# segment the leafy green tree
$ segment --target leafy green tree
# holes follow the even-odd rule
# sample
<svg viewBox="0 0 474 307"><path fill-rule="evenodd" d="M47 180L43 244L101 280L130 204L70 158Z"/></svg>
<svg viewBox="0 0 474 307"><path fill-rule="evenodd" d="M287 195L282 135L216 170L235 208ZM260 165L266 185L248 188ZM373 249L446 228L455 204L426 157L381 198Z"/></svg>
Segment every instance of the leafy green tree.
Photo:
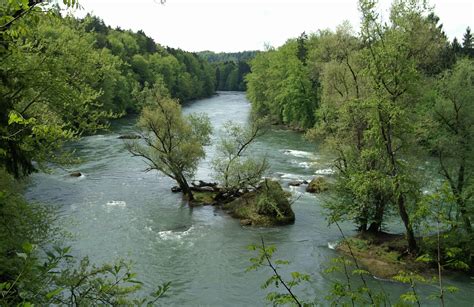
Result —
<svg viewBox="0 0 474 307"><path fill-rule="evenodd" d="M255 121L248 127L244 127L238 124L231 122L225 124L223 133L217 146L217 155L213 162L214 176L222 186L225 192L232 194L236 193L240 190L246 190L249 188L256 188L262 179L269 166L265 158L257 158L249 156L247 152L252 144L259 137L265 132L265 125L264 121Z"/></svg>
<svg viewBox="0 0 474 307"><path fill-rule="evenodd" d="M308 37L306 33L304 31L297 39L297 56L300 61L305 65L307 65L306 64L308 49L306 45L306 41L308 40Z"/></svg>
<svg viewBox="0 0 474 307"><path fill-rule="evenodd" d="M60 148L61 143L85 133L92 133L107 126L107 119L115 116L104 108L101 100L102 92L100 85L105 85L105 77L116 74L117 61L106 53L92 48L93 37L70 24L65 20L45 18L37 21L25 19L21 21L36 26L36 31L26 33L23 38L13 41L0 68L1 81L0 87L3 94L0 100L2 114L0 118L0 162L11 173L18 177L31 173L34 169L32 161L56 160L51 153Z"/></svg>
<svg viewBox="0 0 474 307"><path fill-rule="evenodd" d="M380 21L378 15L374 9L376 1L360 1L359 5L363 16L361 33L362 39L368 48L365 58L367 65L367 71L373 91L369 99L372 111L370 120L371 124L367 132L376 154L383 163L382 169L385 173L384 178L390 182L392 197L391 201L397 209L405 227L409 252L416 252L418 248L409 212L414 209L420 192L414 172L406 161L408 150L414 146L413 124L416 120L416 108L420 103L418 92L423 64L426 59L430 59L432 53L440 50L438 41L426 41L424 37L419 35L425 25L430 22L422 16L426 11L424 3L417 1L406 2L402 1L396 2L392 5L390 16L390 24L385 24ZM406 48L399 48L402 44Z"/></svg>
<svg viewBox="0 0 474 307"><path fill-rule="evenodd" d="M474 201L473 197L474 185L474 148L473 144L474 130L474 61L466 59L462 59L457 62L452 70L446 71L439 80L436 88L437 94L430 109L433 122L427 129L429 133L428 138L432 147L431 148L437 155L442 176L448 183L457 205L457 211L464 228L468 233L472 233L471 221L474 213Z"/></svg>
<svg viewBox="0 0 474 307"><path fill-rule="evenodd" d="M247 75L248 97L252 104L253 111L257 114L269 115L273 121L285 124L292 127L305 129L313 126L315 121L314 112L318 104L318 100L313 81L310 77L310 71L308 67L304 65L298 57L298 45L296 40L290 40L284 45L276 50L271 50L265 53L259 54L251 63L252 73Z"/></svg>
<svg viewBox="0 0 474 307"><path fill-rule="evenodd" d="M363 52L361 42L353 35L349 24L343 24L337 28L336 34L326 35L324 45L334 51L331 55L331 60L323 65L322 72L322 92L321 105L317 112L318 121L314 129L308 132L307 136L313 139L324 139L327 147L336 153L337 157L335 165L336 173L336 181L335 190L338 198L337 202L327 204L332 215L353 219L358 225L359 231L366 231L377 232L381 230L387 203L390 196L387 185L377 154L373 149L373 143L364 136L369 124L370 105L366 102L371 92L368 78L364 75Z"/></svg>
<svg viewBox="0 0 474 307"><path fill-rule="evenodd" d="M153 94L155 99L155 104L144 108L139 119L138 125L143 131L142 136L144 144L138 141L133 141L126 144L129 151L135 156L142 157L147 161L148 165L147 171L153 170L157 170L176 181L189 201L194 201L193 194L188 183L188 179L192 177L197 168L199 161L205 157L204 145L208 144L210 140L211 126L208 117L203 114L194 114L186 116L182 115L180 106L177 101L163 95L156 89Z"/></svg>

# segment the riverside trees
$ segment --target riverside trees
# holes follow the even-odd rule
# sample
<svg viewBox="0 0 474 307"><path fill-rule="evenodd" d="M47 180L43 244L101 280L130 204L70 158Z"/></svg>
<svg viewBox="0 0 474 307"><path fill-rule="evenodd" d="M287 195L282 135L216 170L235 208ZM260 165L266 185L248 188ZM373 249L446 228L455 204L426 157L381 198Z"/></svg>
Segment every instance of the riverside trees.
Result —
<svg viewBox="0 0 474 307"><path fill-rule="evenodd" d="M382 20L377 11L377 1L361 0L359 6L362 16L361 28L358 36L345 23L334 32L322 31L294 40L290 40L282 47L259 54L252 62L252 73L248 75L248 95L256 114L271 116L274 121L294 127L308 127L308 122L315 126L306 134L311 138L324 141L336 155L334 166L336 170L334 191L337 201L326 203L332 218L354 220L360 231L380 232L388 216L398 214L405 228L409 252L416 253L420 247L414 235L419 223L418 210L422 210L423 190L427 189L424 172L418 163L433 154L437 159L441 176L447 181L457 205L452 220L468 234L472 230L472 180L470 175L472 148L472 61L468 60L472 47L469 28L464 36L462 49L455 39L450 45L436 16L423 1L394 1L387 20ZM288 68L296 63L299 69ZM305 62L300 59L304 53Z"/></svg>
<svg viewBox="0 0 474 307"><path fill-rule="evenodd" d="M472 223L474 211L474 143L474 61L466 59L462 59L456 63L452 69L444 72L437 82L435 95L430 106L430 117L432 121L427 130L430 148L438 158L440 173L448 183L456 204L457 219L468 234L472 234Z"/></svg>
<svg viewBox="0 0 474 307"><path fill-rule="evenodd" d="M181 50L164 49L143 33L109 28L97 17L87 16L81 21L69 16L61 17L57 9L43 7L43 1L18 2L8 1L0 6L2 17L0 21L2 40L0 51L2 62L0 69L0 89L2 93L0 100L0 164L17 177L28 175L45 161L58 162L65 157L59 154L62 142L106 128L110 119L129 113L141 112L140 93L158 81L164 83L170 95L183 101L208 96L214 93L214 69L198 56ZM68 1L72 6L77 1Z"/></svg>

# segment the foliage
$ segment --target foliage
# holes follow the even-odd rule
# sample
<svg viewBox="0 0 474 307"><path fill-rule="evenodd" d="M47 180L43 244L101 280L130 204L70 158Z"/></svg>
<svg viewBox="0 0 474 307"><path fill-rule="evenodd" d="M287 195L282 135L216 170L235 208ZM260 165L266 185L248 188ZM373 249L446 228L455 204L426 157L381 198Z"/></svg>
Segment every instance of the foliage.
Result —
<svg viewBox="0 0 474 307"><path fill-rule="evenodd" d="M43 245L54 241L54 237L51 233L59 231L51 223L54 218L54 212L42 206L27 203L20 194L21 190L19 185L3 168L0 171L0 282L11 279L18 274L18 268L22 258L15 257L16 253L22 252L22 244L26 241L38 245Z"/></svg>
<svg viewBox="0 0 474 307"><path fill-rule="evenodd" d="M36 256L36 245L24 242L22 252L18 252L15 257L19 258L17 276L13 275L10 280L3 281L0 285L0 304L5 305L18 304L22 306L29 306L33 303L43 305L56 305L87 306L100 304L113 305L149 305L154 303L169 290L170 283L165 283L149 296L144 296L138 300L131 296L141 289L141 282L135 279L135 274L131 271L130 264L123 261L118 261L112 265L106 264L101 266L91 265L87 257L82 259L79 263L69 254L70 248L55 247L50 251L46 251L46 258L44 262Z"/></svg>
<svg viewBox="0 0 474 307"><path fill-rule="evenodd" d="M441 174L448 183L456 204L456 213L455 220L463 222L463 226L466 232L472 233L471 221L474 216L474 201L473 197L474 185L474 110L474 61L466 59L462 59L455 64L452 70L445 71L440 77L436 85L436 91L429 103L429 120L425 123L427 133L426 138L428 147L437 157Z"/></svg>
<svg viewBox="0 0 474 307"><path fill-rule="evenodd" d="M114 96L113 100L116 108L121 111L134 112L140 112L140 108L130 94L131 90L140 90L147 85L152 85L159 79L163 80L172 97L184 101L207 97L213 94L215 90L214 68L206 61L196 54L177 49L165 48L157 44L142 31L134 32L130 30L123 30L119 28L113 29L105 24L99 17L88 15L78 22L84 25L87 31L96 37L95 47L99 49L105 49L121 59L120 76L116 76L121 86L109 93Z"/></svg>
<svg viewBox="0 0 474 307"><path fill-rule="evenodd" d="M444 296L448 293L452 294L458 291L457 287L441 285L441 274L438 279L434 278L430 280L414 272L400 271L393 279L398 282L410 285L406 293L401 294L398 302L392 304L392 299L379 283L379 289L373 286L369 286L368 279L371 273L367 270L359 266L357 257L351 252L349 259L343 256L331 259L332 265L327 268L324 273L329 277L336 275L336 280L330 280L331 289L329 293L323 297L316 297L304 303L301 297L297 296L293 287L300 285L304 281L309 281L310 275L295 272L291 273L292 281L285 281L280 272L282 268L281 265L290 265L287 260L272 260L272 256L277 251L275 246L266 247L262 237L262 242L260 246L253 245L249 246L249 250L258 252L257 257L250 258L251 265L247 270L257 270L263 267L269 267L273 274L262 284L262 288L266 289L273 285L277 289L281 286L285 293L274 291L267 293L267 299L274 305L286 305L309 306L319 304L337 306L403 306L414 304L419 305L436 300L444 307ZM440 286L440 292L435 292L425 298L416 291L418 286L437 282ZM352 249L350 241L345 240L351 251ZM345 238L344 234L340 228L343 238ZM342 272L343 279L339 276Z"/></svg>
<svg viewBox="0 0 474 307"><path fill-rule="evenodd" d="M462 57L469 54L472 47L472 36L467 28L462 45L456 41L449 43L438 18L424 1L394 1L387 19L382 19L377 9L377 0L358 1L363 20L357 35L346 22L332 32L328 30L310 34L303 33L296 39L291 39L278 49L271 48L257 55L251 62L252 72L246 77L248 84L247 94L255 114L269 116L273 122L304 129L314 127L306 133L309 138L324 143L335 155L336 180L332 195L337 201L325 203L333 218L355 221L360 231L380 232L387 217L397 213L405 226L410 252L417 253L418 247L415 238L416 219L413 215L419 204L425 174L417 167L419 152L440 155L439 164L444 177L448 180L458 201L456 212L464 222L464 228L469 232L472 215L470 196L472 196L470 169L472 126L470 122L471 81L470 75L472 63Z"/></svg>
<svg viewBox="0 0 474 307"><path fill-rule="evenodd" d="M253 59L260 51L247 51L231 53L217 53L210 51L204 51L196 53L202 58L213 65L215 72L215 89L221 91L246 91L245 77L250 71L249 61Z"/></svg>
<svg viewBox="0 0 474 307"><path fill-rule="evenodd" d="M215 92L214 69L207 62L196 55L180 50L166 49L158 45L141 31L136 32L113 29L105 25L99 18L88 15L80 21L70 16L61 17L59 7L48 6L46 1L8 1L0 6L3 24L1 29L2 43L0 47L2 62L0 69L0 89L3 95L0 100L0 164L17 177L26 176L37 169L31 161L37 161L42 167L42 162L63 162L66 156L58 153L62 143L85 134L93 133L108 127L108 120L129 113L140 113L142 105L137 99L139 93L157 82L164 84L171 96L183 101L210 96ZM66 1L68 6L77 7L77 1Z"/></svg>
<svg viewBox="0 0 474 307"><path fill-rule="evenodd" d="M267 179L265 179L261 185L260 190L256 198L257 212L262 215L270 216L278 218L284 218L293 215L290 204L288 200L290 194L284 191L278 182Z"/></svg>
<svg viewBox="0 0 474 307"><path fill-rule="evenodd" d="M285 260L276 260L272 261L272 257L276 250L275 246L266 247L262 237L261 245L252 245L247 248L251 251L255 251L258 253L257 257L249 258L252 265L247 268L247 271L258 270L264 267L269 267L272 271L272 275L262 284L261 288L266 289L272 286L279 290L281 286L284 290L283 294L279 291L272 291L267 294L266 299L271 302L274 306L279 305L288 305L286 304L301 306L310 306L314 304L302 302L294 293L294 288L304 282L309 282L311 277L307 274L303 274L298 272L291 272L291 280L285 280L278 271L281 265L286 265L291 264Z"/></svg>
<svg viewBox="0 0 474 307"><path fill-rule="evenodd" d="M148 165L146 171L157 170L163 173L177 182L188 199L193 201L193 196L188 183L188 179L194 175L199 161L205 157L205 152L203 146L209 143L210 139L211 127L208 116L201 114L194 114L186 116L182 115L180 106L177 101L165 96L160 93L159 88L156 88L152 95L155 100L155 104L144 108L139 119L138 125L143 131L142 136L143 142L135 140L126 143L128 150L135 156L141 157L145 159Z"/></svg>
<svg viewBox="0 0 474 307"><path fill-rule="evenodd" d="M267 170L269 166L265 158L256 158L248 155L247 151L258 137L262 136L265 131L266 120L256 120L248 127L244 127L238 124L231 122L227 122L224 126L224 130L217 146L217 153L212 165L214 176L223 187L225 189L229 191L237 191L241 189L256 188Z"/></svg>
<svg viewBox="0 0 474 307"><path fill-rule="evenodd" d="M233 62L235 63L243 61L247 61L253 59L260 51L252 51L230 52L221 52L217 53L210 51L202 51L197 53L201 57L207 61L211 63L220 63Z"/></svg>
<svg viewBox="0 0 474 307"><path fill-rule="evenodd" d="M84 133L92 133L107 126L106 119L113 117L112 113L105 110L99 98L102 90L95 85L105 76L115 71L115 60L106 53L92 48L93 37L85 33L67 22L45 17L40 20L21 20L31 27L35 27L38 31L25 33L22 38L10 42L9 48L2 53L3 60L0 69L1 80L0 87L3 94L0 100L0 108L2 112L0 119L0 147L2 151L0 162L11 173L18 177L28 174L35 170L32 159L40 163L46 160L57 160L57 156L49 154L59 149L62 143Z"/></svg>
<svg viewBox="0 0 474 307"><path fill-rule="evenodd" d="M420 261L436 264L440 270L468 270L474 266L474 260L473 239L471 234L466 232L462 218L455 215L459 215L457 208L457 198L453 195L449 183L445 182L440 188L431 193L424 195L416 214L425 233L425 237L423 241L423 253L419 258Z"/></svg>
<svg viewBox="0 0 474 307"><path fill-rule="evenodd" d="M250 67L248 63L244 61L240 61L236 63L232 62L228 62L218 63L214 64L215 68L216 84L216 90L225 91L246 91L245 77L250 71Z"/></svg>
<svg viewBox="0 0 474 307"><path fill-rule="evenodd" d="M270 116L271 120L276 123L282 123L297 128L309 128L315 123L314 112L318 104L318 100L316 86L317 80L311 77L310 70L298 57L298 43L294 40L289 40L286 44L276 50L272 49L264 53L259 53L251 62L251 73L247 75L247 95L252 104L253 112L259 116L266 115ZM311 38L315 40L318 38Z"/></svg>

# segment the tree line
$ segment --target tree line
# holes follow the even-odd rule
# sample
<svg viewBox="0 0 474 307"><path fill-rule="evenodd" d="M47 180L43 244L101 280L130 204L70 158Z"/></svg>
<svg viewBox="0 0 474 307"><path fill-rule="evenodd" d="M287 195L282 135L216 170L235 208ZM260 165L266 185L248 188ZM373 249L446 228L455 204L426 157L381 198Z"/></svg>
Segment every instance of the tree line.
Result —
<svg viewBox="0 0 474 307"><path fill-rule="evenodd" d="M245 76L251 71L250 68L249 61L253 59L258 53L258 51L247 51L232 53L216 53L209 51L203 51L198 53L199 56L207 60L215 68L215 78L216 90L221 91L245 91L246 87Z"/></svg>
<svg viewBox="0 0 474 307"><path fill-rule="evenodd" d="M349 23L342 23L335 31L323 30L308 35L304 33L297 38L288 40L283 46L260 53L251 62L251 72L247 77L247 94L255 114L270 116L273 122L304 130L308 138L325 144L334 154L334 199L325 201L330 223L345 220L354 222L360 232L380 233L389 219L398 217L405 229L408 254L417 255L425 253L433 255L428 238L419 238L429 234L435 224L439 223L445 245L441 261L463 269L474 266L474 239L472 227L474 216L474 156L473 152L474 120L474 53L473 37L468 26L460 44L457 39L449 41L437 16L423 1L394 1L388 19L382 19L377 10L377 1L361 0L358 5L362 16L361 29L354 30Z"/></svg>

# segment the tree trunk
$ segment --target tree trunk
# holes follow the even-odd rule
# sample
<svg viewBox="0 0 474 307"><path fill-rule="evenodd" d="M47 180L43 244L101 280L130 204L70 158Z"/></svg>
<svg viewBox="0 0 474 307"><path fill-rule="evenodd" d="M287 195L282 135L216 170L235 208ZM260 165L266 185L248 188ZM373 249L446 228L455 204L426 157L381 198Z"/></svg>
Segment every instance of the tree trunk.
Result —
<svg viewBox="0 0 474 307"><path fill-rule="evenodd" d="M412 226L409 220L409 216L406 210L404 197L400 194L398 197L397 201L398 205L399 213L404 224L406 230L406 234L408 243L408 251L411 253L415 254L419 251L417 245Z"/></svg>
<svg viewBox="0 0 474 307"><path fill-rule="evenodd" d="M379 109L379 118L381 123L380 127L382 136L384 140L386 150L391 166L391 176L395 181L395 193L398 194L397 199L397 203L400 216L405 226L409 252L416 254L418 250L412 226L411 225L409 216L407 212L405 204L405 200L399 181L399 173L397 167L397 162L396 158L395 153L392 146L392 136L393 130L390 121L386 121L383 115ZM395 99L397 98L392 98L392 103L395 104Z"/></svg>
<svg viewBox="0 0 474 307"><path fill-rule="evenodd" d="M374 219L370 225L368 229L368 232L376 233L381 231L382 224L383 220L384 212L385 205L383 197L379 196L377 199L375 207L376 207L375 212Z"/></svg>
<svg viewBox="0 0 474 307"><path fill-rule="evenodd" d="M364 207L360 216L357 220L358 224L359 224L358 231L361 232L365 232L367 231L368 219L368 213L366 208Z"/></svg>
<svg viewBox="0 0 474 307"><path fill-rule="evenodd" d="M177 180L178 184L182 191L184 195L187 199L189 201L193 201L194 199L194 197L191 189L186 179L182 175L177 178Z"/></svg>
<svg viewBox="0 0 474 307"><path fill-rule="evenodd" d="M466 160L463 154L460 164L458 172L457 187L455 192L456 202L459 208L464 225L465 230L469 233L472 233L472 228L470 220L465 206L465 202L462 196L463 191L465 183L464 181L465 173L465 168Z"/></svg>
<svg viewBox="0 0 474 307"><path fill-rule="evenodd" d="M459 208L460 208L461 218L462 218L465 230L469 233L471 233L473 232L471 222L468 215L467 211L465 207L465 203L463 199L462 199L460 195L456 200L457 203Z"/></svg>

